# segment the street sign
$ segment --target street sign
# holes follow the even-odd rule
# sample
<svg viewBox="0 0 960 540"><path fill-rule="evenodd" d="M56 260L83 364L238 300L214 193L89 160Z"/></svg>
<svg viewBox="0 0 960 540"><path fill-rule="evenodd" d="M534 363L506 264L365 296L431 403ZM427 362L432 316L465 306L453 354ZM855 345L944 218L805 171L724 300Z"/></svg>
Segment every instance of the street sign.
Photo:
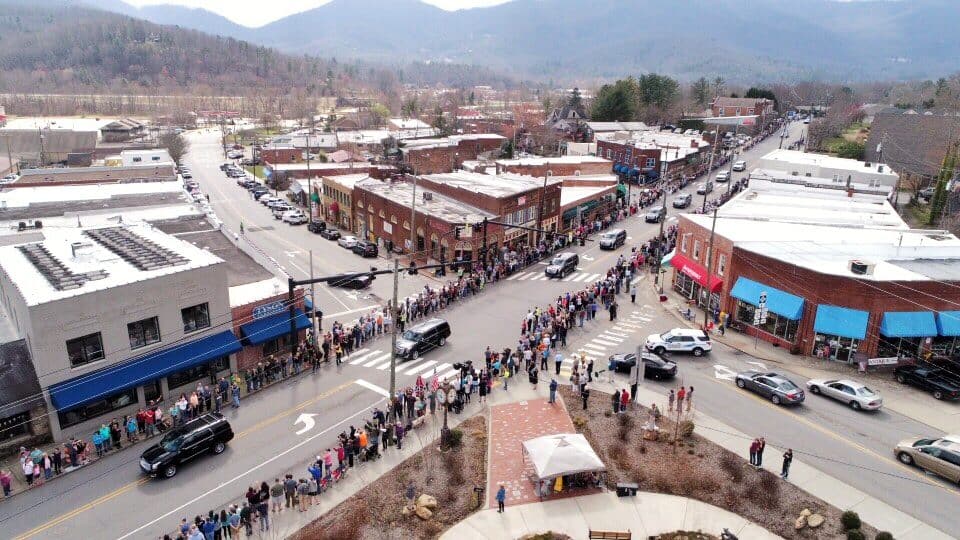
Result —
<svg viewBox="0 0 960 540"><path fill-rule="evenodd" d="M758 304L754 315L753 326L759 326L766 323L768 313L767 304L767 293L761 291Z"/></svg>

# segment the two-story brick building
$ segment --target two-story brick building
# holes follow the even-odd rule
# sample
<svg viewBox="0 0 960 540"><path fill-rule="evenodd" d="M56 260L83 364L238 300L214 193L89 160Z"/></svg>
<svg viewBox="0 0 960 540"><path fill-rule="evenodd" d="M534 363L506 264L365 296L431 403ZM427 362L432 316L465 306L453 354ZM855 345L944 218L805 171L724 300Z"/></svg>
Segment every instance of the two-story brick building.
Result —
<svg viewBox="0 0 960 540"><path fill-rule="evenodd" d="M612 170L626 178L640 183L658 178L665 171L668 176L677 177L681 175L692 176L708 162L712 147L709 142L698 136L683 135L664 131L604 132L596 136L596 153L598 157L605 158L613 163Z"/></svg>
<svg viewBox="0 0 960 540"><path fill-rule="evenodd" d="M486 133L457 135L443 138L413 140L407 141L401 151L404 164L416 174L429 174L451 172L459 167L464 161L475 160L482 156L497 154L507 139L501 135Z"/></svg>
<svg viewBox="0 0 960 540"><path fill-rule="evenodd" d="M812 178L789 182L751 179L750 187L720 208L714 225L711 215L680 215L676 249L668 263L674 268L671 286L694 304L725 312L749 334L800 354L820 356L841 361L853 361L857 352L867 359L916 357L929 351L939 354L960 353L960 311L960 239L944 231L909 229L888 202L890 188ZM766 296L766 316L758 316L761 295Z"/></svg>
<svg viewBox="0 0 960 540"><path fill-rule="evenodd" d="M745 125L741 127L741 131L748 132L754 132L764 128L776 119L777 115L774 102L766 98L738 98L717 96L709 106L713 117L757 116L757 121L752 125Z"/></svg>
<svg viewBox="0 0 960 540"><path fill-rule="evenodd" d="M556 157L529 157L514 159L503 159L494 161L495 169L498 174L506 172L538 177L549 176L572 176L587 175L608 174L612 171L613 162L598 156L580 155L567 155Z"/></svg>

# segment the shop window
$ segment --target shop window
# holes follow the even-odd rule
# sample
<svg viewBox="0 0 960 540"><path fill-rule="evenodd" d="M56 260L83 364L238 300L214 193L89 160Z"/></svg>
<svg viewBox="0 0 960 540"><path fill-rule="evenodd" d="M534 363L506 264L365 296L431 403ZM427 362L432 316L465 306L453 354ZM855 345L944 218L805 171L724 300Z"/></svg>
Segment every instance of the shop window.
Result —
<svg viewBox="0 0 960 540"><path fill-rule="evenodd" d="M208 303L198 304L181 310L184 329L184 333L190 333L210 326L210 320Z"/></svg>
<svg viewBox="0 0 960 540"><path fill-rule="evenodd" d="M853 361L854 355L857 351L859 344L859 340L840 336L820 334L816 333L812 353L815 357L844 362L849 363Z"/></svg>
<svg viewBox="0 0 960 540"><path fill-rule="evenodd" d="M206 364L195 366L172 374L167 377L168 387L171 391L175 388L182 387L199 381L210 382L210 377L221 371L229 370L229 357L225 356Z"/></svg>
<svg viewBox="0 0 960 540"><path fill-rule="evenodd" d="M645 167L650 168L651 168L655 167L656 163L656 159L654 158L646 158L645 163Z"/></svg>
<svg viewBox="0 0 960 540"><path fill-rule="evenodd" d="M264 342L262 352L263 356L269 356L289 349L289 334L285 334L277 338Z"/></svg>
<svg viewBox="0 0 960 540"><path fill-rule="evenodd" d="M128 324L128 336L131 349L137 349L152 344L160 342L160 334L157 316L151 318L145 319Z"/></svg>
<svg viewBox="0 0 960 540"><path fill-rule="evenodd" d="M30 420L29 411L14 415L0 418L0 441L5 441L29 433L28 429Z"/></svg>
<svg viewBox="0 0 960 540"><path fill-rule="evenodd" d="M754 323L757 307L752 304L738 299L736 315L736 320L748 326L753 326L766 333L790 342L795 342L799 321L789 319L781 316L768 310L765 322L755 326Z"/></svg>
<svg viewBox="0 0 960 540"><path fill-rule="evenodd" d="M145 403L149 404L152 401L158 401L162 399L162 389L160 380L158 379L144 385L144 393Z"/></svg>
<svg viewBox="0 0 960 540"><path fill-rule="evenodd" d="M136 388L131 388L110 395L88 404L65 411L58 411L60 427L64 428L78 424L85 421L94 419L112 412L137 403L137 397Z"/></svg>
<svg viewBox="0 0 960 540"><path fill-rule="evenodd" d="M69 340L66 343L67 352L71 366L75 367L79 366L103 359L104 355L101 333L97 332Z"/></svg>
<svg viewBox="0 0 960 540"><path fill-rule="evenodd" d="M881 335L878 345L877 356L881 358L890 358L894 357L903 358L917 358L924 338L920 337L910 338L892 338Z"/></svg>

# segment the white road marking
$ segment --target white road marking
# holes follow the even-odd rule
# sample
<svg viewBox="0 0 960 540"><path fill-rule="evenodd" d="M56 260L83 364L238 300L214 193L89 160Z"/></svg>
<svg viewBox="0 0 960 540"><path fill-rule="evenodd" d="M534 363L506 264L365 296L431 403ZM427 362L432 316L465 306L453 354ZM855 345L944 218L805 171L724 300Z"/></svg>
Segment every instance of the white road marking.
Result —
<svg viewBox="0 0 960 540"><path fill-rule="evenodd" d="M365 367L370 367L381 362L386 358L390 357L390 353L382 353L378 355L372 360L363 365Z"/></svg>
<svg viewBox="0 0 960 540"><path fill-rule="evenodd" d="M620 337L616 337L611 335L605 334L601 334L599 337L603 339L603 340L607 340L612 341L616 343L621 343L626 340L625 339Z"/></svg>
<svg viewBox="0 0 960 540"><path fill-rule="evenodd" d="M378 354L382 354L382 351L372 351L362 355L355 359L349 362L352 365L357 365L367 361L374 356Z"/></svg>
<svg viewBox="0 0 960 540"><path fill-rule="evenodd" d="M438 362L434 360L430 360L419 366L410 369L404 372L406 376L407 375L412 375L424 371L432 366Z"/></svg>
<svg viewBox="0 0 960 540"><path fill-rule="evenodd" d="M591 340L591 343L594 343L609 346L617 346L618 344L619 343L605 340L599 338L595 338Z"/></svg>
<svg viewBox="0 0 960 540"><path fill-rule="evenodd" d="M397 366L398 373L404 369L409 369L426 362L426 358L418 358L420 359L410 361L407 365L403 365L401 361Z"/></svg>
<svg viewBox="0 0 960 540"><path fill-rule="evenodd" d="M586 273L582 273L577 275L573 278L568 281L578 282L582 281L591 274Z"/></svg>
<svg viewBox="0 0 960 540"><path fill-rule="evenodd" d="M615 336L621 338L626 338L630 337L629 333L625 334L613 331L614 330L608 330L606 331L600 335Z"/></svg>
<svg viewBox="0 0 960 540"><path fill-rule="evenodd" d="M718 364L714 364L715 373L715 377L719 379L729 380L733 381L736 376L736 372L725 366Z"/></svg>
<svg viewBox="0 0 960 540"><path fill-rule="evenodd" d="M593 282L598 280L601 276L601 274L592 274L584 281L589 282Z"/></svg>
<svg viewBox="0 0 960 540"><path fill-rule="evenodd" d="M301 423L305 424L303 428L295 432L296 435L300 435L309 431L315 426L315 422L314 417L318 414L314 413L301 413L297 419L294 423L294 425Z"/></svg>
<svg viewBox="0 0 960 540"><path fill-rule="evenodd" d="M448 363L442 363L433 367L432 373L430 375L432 376L445 371L452 367L452 365Z"/></svg>
<svg viewBox="0 0 960 540"><path fill-rule="evenodd" d="M442 381L455 375L459 373L459 370L455 369L446 372L438 376L438 380Z"/></svg>
<svg viewBox="0 0 960 540"><path fill-rule="evenodd" d="M757 366L761 371L768 371L767 365L762 362L756 361L748 361L747 363Z"/></svg>

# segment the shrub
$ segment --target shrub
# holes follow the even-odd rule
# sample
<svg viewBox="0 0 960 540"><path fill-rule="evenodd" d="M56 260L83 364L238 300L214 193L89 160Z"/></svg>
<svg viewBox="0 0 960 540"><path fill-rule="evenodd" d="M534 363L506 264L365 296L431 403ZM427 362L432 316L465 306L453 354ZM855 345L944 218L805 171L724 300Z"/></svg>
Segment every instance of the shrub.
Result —
<svg viewBox="0 0 960 540"><path fill-rule="evenodd" d="M694 429L694 423L689 420L683 420L679 425L679 435L684 438L687 438L693 435Z"/></svg>
<svg viewBox="0 0 960 540"><path fill-rule="evenodd" d="M451 448L457 448L461 445L463 436L463 432L457 428L450 430L448 442L449 442Z"/></svg>
<svg viewBox="0 0 960 540"><path fill-rule="evenodd" d="M688 449L687 452L690 455L694 455L695 453L696 452L692 449Z"/></svg>
<svg viewBox="0 0 960 540"><path fill-rule="evenodd" d="M582 430L587 423L586 417L578 416L574 417L572 422L574 426L578 431Z"/></svg>
<svg viewBox="0 0 960 540"><path fill-rule="evenodd" d="M865 536L860 529L851 529L847 531L846 536L847 540L866 540Z"/></svg>
<svg viewBox="0 0 960 540"><path fill-rule="evenodd" d="M875 540L894 540L892 533L885 531L881 531L880 533L879 531L875 537Z"/></svg>
<svg viewBox="0 0 960 540"><path fill-rule="evenodd" d="M841 516L840 520L844 530L847 531L855 529L860 529L862 524L861 520L858 514L853 511L849 510L844 512Z"/></svg>
<svg viewBox="0 0 960 540"><path fill-rule="evenodd" d="M641 444L639 448L639 452L642 454L644 454L647 452L647 448L645 444Z"/></svg>
<svg viewBox="0 0 960 540"><path fill-rule="evenodd" d="M604 411L604 416L609 418L610 417L613 415L612 411L608 409Z"/></svg>
<svg viewBox="0 0 960 540"><path fill-rule="evenodd" d="M631 415L625 414L621 414L617 416L618 424L622 427L627 427L632 428L634 425L634 421Z"/></svg>
<svg viewBox="0 0 960 540"><path fill-rule="evenodd" d="M731 478L734 482L739 483L743 480L744 472L742 462L740 458L729 452L724 452L720 457L720 466Z"/></svg>
<svg viewBox="0 0 960 540"><path fill-rule="evenodd" d="M754 502L757 506L767 510L779 508L781 504L780 483L779 478L766 470L758 471L759 476L755 478L750 482L743 484L743 496Z"/></svg>

